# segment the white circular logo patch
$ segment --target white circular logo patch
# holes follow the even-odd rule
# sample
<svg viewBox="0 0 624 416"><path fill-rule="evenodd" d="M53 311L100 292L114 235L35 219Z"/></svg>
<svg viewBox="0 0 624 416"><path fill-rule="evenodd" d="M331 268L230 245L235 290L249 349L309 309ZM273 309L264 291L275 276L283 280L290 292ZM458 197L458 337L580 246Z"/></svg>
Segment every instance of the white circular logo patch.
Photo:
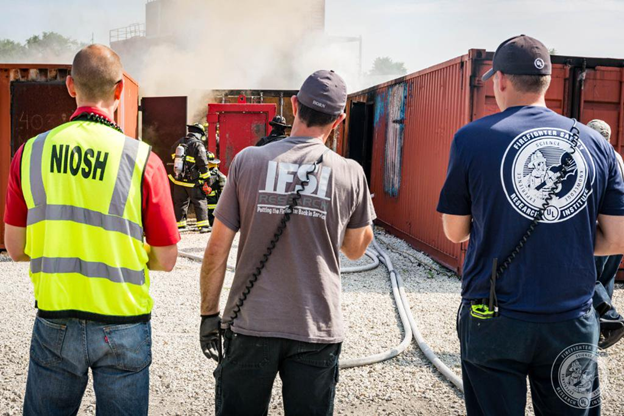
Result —
<svg viewBox="0 0 624 416"><path fill-rule="evenodd" d="M501 164L501 181L508 200L517 212L529 219L533 219L543 207L546 207L542 222L552 223L564 221L572 217L585 208L592 190L595 174L592 158L579 140L577 150L573 152L570 132L562 129L554 128L542 128L527 131L516 137L507 148ZM557 179L562 171L562 166L566 167L561 179L557 184ZM549 196L553 197L547 202Z"/></svg>
<svg viewBox="0 0 624 416"><path fill-rule="evenodd" d="M541 58L537 58L534 62L534 64L536 68L541 70L542 69L545 67L545 63L543 59Z"/></svg>
<svg viewBox="0 0 624 416"><path fill-rule="evenodd" d="M572 407L580 409L586 409L595 407L601 405L601 398L600 389L595 382L598 377L598 356L595 344L580 343L571 346L563 350L556 358L551 369L551 383L558 397L567 404Z"/></svg>

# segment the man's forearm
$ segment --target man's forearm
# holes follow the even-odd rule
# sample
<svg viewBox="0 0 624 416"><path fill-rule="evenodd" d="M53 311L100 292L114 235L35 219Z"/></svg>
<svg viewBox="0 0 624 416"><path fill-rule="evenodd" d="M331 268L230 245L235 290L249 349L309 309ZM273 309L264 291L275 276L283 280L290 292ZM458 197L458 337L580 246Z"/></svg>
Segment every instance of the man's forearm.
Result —
<svg viewBox="0 0 624 416"><path fill-rule="evenodd" d="M612 243L606 238L599 225L598 224L596 231L596 240L595 244L594 255L599 256L605 256L614 254L618 254L623 249L617 245Z"/></svg>
<svg viewBox="0 0 624 416"><path fill-rule="evenodd" d="M223 285L227 264L227 256L218 256L211 252L210 242L206 249L202 265L200 277L201 307L201 315L211 315L219 312L219 303L220 295Z"/></svg>

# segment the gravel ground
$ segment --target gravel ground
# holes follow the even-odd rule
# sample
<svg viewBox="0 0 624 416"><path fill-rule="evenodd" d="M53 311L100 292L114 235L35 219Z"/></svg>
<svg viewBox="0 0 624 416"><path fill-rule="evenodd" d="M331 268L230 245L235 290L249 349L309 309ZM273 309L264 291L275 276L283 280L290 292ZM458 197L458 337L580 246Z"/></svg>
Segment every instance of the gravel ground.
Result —
<svg viewBox="0 0 624 416"><path fill-rule="evenodd" d="M150 415L204 415L213 413L214 380L212 374L215 364L206 360L200 351L198 343L199 307L199 263L180 258L174 271L168 274L156 272L152 274L152 294L155 300L152 324L153 332L153 363L151 369ZM408 350L395 359L370 366L341 371L336 400L336 415L464 415L462 395L431 366L413 342ZM388 252L397 270L401 273L413 313L427 342L447 365L459 373L459 345L455 332L455 316L459 300L460 283L456 277L424 255L414 250L401 240L377 230L377 240ZM15 264L0 254L0 298L5 299L4 318L0 323L0 415L20 415L26 379L30 334L34 317L32 290L25 264ZM343 347L343 358L352 358L380 352L398 344L402 336L387 274L384 266L368 272L343 275L343 308L347 325L347 338ZM624 391L624 343L620 343L600 357L603 385L603 415L624 415L624 399L616 393ZM181 250L201 255L209 235L186 233L180 245ZM79 415L95 415L95 401L92 389L89 385ZM280 382L277 378L271 403L270 415L281 415ZM228 271L222 301L222 305L227 295L233 275ZM624 305L624 291L617 287L615 304ZM230 256L229 264L235 265L235 249ZM355 263L362 264L371 260L365 258ZM344 259L344 265L354 264Z"/></svg>

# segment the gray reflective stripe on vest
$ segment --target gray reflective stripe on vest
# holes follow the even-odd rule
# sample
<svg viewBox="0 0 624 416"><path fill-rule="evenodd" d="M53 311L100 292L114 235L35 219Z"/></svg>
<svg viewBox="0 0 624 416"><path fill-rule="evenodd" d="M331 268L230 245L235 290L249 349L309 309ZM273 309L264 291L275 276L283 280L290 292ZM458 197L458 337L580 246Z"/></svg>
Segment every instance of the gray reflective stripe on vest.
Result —
<svg viewBox="0 0 624 416"><path fill-rule="evenodd" d="M44 143L49 131L38 136L33 142L31 154L30 175L31 191L35 207L28 210L28 217L27 224L32 225L45 220L72 221L78 223L100 227L108 231L116 231L141 241L143 237L143 230L141 226L122 217L128 197L139 147L139 141L126 136L118 174L109 208L109 215L84 208L67 205L47 205L47 197L43 183L42 174L42 158Z"/></svg>
<svg viewBox="0 0 624 416"><path fill-rule="evenodd" d="M111 200L109 211L111 215L123 216L131 185L139 147L139 141L128 137L126 137L118 171L118 174Z"/></svg>
<svg viewBox="0 0 624 416"><path fill-rule="evenodd" d="M39 257L30 260L31 273L39 273L41 272L50 274L71 273L77 273L89 278L103 278L116 283L126 283L138 285L143 285L145 281L144 270L138 271L125 268L115 268L100 262L92 262L84 261L78 258L59 258Z"/></svg>
<svg viewBox="0 0 624 416"><path fill-rule="evenodd" d="M108 231L114 231L122 233L140 241L143 240L143 228L137 224L123 218L117 216L104 214L96 211L78 207L66 205L46 205L44 204L28 210L27 225L33 225L41 221L49 220L56 221L69 221L103 228Z"/></svg>
<svg viewBox="0 0 624 416"><path fill-rule="evenodd" d="M42 173L43 164L42 163L42 157L44 144L49 132L49 131L37 136L33 143L31 152L30 175L30 183L33 200L35 206L46 204L46 192L43 184Z"/></svg>

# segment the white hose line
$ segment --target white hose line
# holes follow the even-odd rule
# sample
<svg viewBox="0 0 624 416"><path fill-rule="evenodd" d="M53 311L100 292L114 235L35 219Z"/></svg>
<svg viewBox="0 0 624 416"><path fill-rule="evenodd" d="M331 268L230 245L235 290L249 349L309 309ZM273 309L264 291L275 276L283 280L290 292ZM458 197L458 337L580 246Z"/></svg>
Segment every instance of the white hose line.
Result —
<svg viewBox="0 0 624 416"><path fill-rule="evenodd" d="M407 312L408 319L415 339L420 349L427 358L438 370L446 378L458 388L462 393L464 392L463 383L460 377L455 374L452 370L441 361L425 341L416 323L410 308L408 299L405 293L403 282L399 274L392 269L395 275L403 307ZM373 240L373 244L376 250L380 253L387 265L391 265L391 262L388 256L381 248L375 240Z"/></svg>
<svg viewBox="0 0 624 416"><path fill-rule="evenodd" d="M392 290L397 308L405 333L402 342L397 346L381 353L376 354L364 357L345 360L339 360L339 366L341 369L368 365L381 362L396 357L407 349L411 343L412 335L412 331L408 321L406 311L401 300L399 288L394 272L391 270L392 266L390 262L390 265L386 264L389 272L392 286ZM371 250L367 250L367 255L375 255L377 266L379 263L379 254Z"/></svg>
<svg viewBox="0 0 624 416"><path fill-rule="evenodd" d="M383 352L376 354L364 357L345 360L340 360L339 364L340 368L349 368L368 365L391 359L399 355L409 347L413 335L409 321L401 299L399 288L394 272L390 272L390 277L393 293L396 305L405 333L403 340L399 345ZM341 273L353 273L371 270L379 266L381 256L374 250L368 248L365 254L370 258L373 259L373 263L364 265L345 268L341 268ZM193 254L180 251L178 251L179 256L202 262L204 257ZM233 267L228 265L228 270L234 271Z"/></svg>
<svg viewBox="0 0 624 416"><path fill-rule="evenodd" d="M373 260L374 262L359 266L345 267L340 268L341 274L351 273L355 273L372 270L379 266L380 262L379 261L378 253L374 252L373 250L367 249L365 255Z"/></svg>

